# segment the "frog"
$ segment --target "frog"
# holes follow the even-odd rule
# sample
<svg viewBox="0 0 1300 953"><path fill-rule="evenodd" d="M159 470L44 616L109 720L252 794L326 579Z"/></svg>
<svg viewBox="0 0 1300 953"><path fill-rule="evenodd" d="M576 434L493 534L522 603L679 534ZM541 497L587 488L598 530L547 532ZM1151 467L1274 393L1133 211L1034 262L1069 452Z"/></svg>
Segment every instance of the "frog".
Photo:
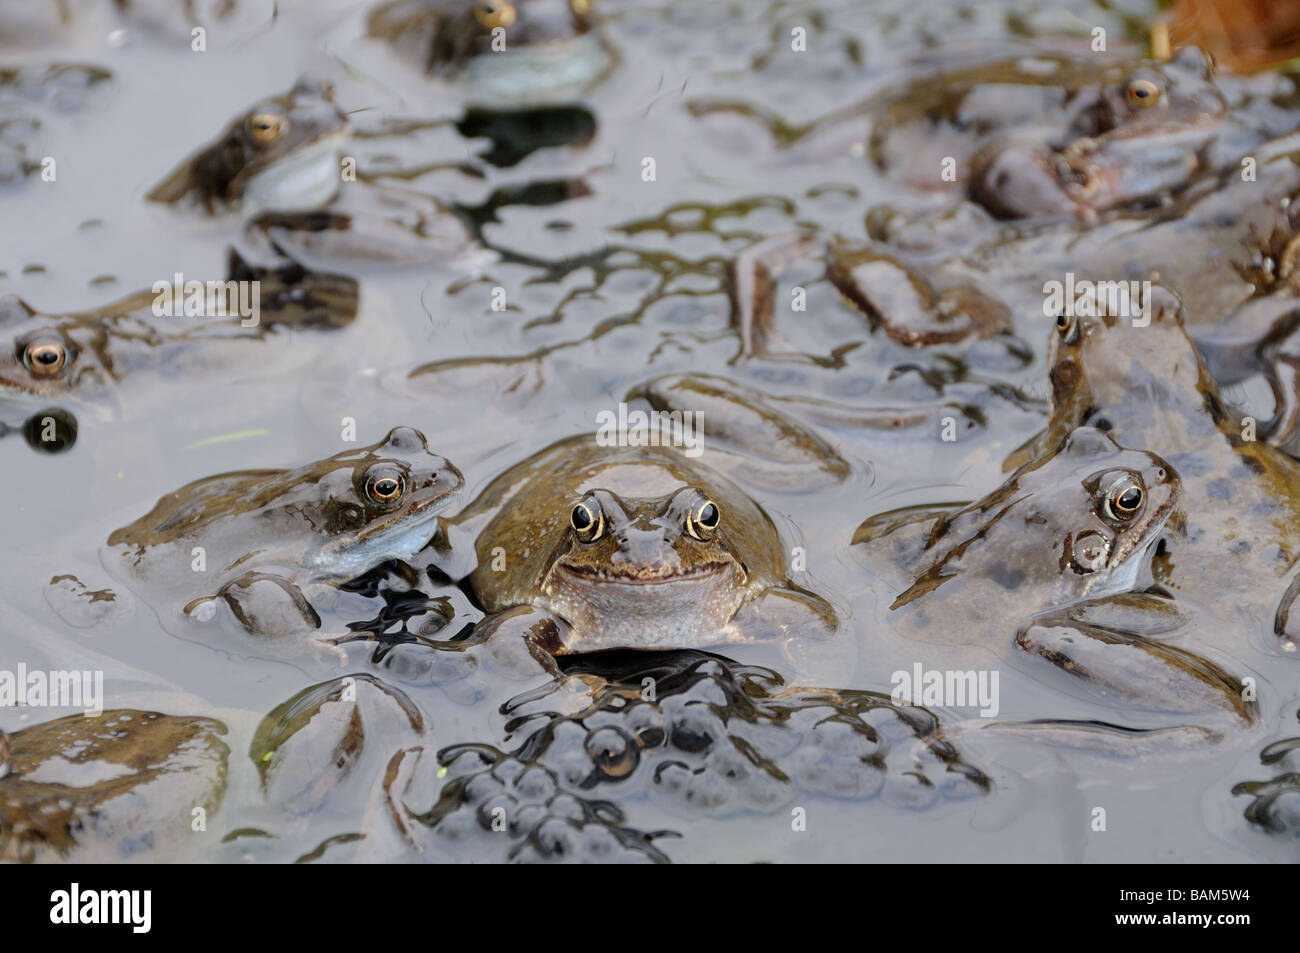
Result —
<svg viewBox="0 0 1300 953"><path fill-rule="evenodd" d="M390 45L398 56L430 76L462 77L474 98L491 102L515 102L555 98L580 92L595 84L613 65L613 55L600 33L592 0L393 0L378 7L367 17L366 34Z"/></svg>
<svg viewBox="0 0 1300 953"><path fill-rule="evenodd" d="M216 139L186 159L145 195L149 201L164 204L192 201L210 213L239 206L250 212L313 208L326 204L337 195L340 187L340 150L348 128L347 118L333 102L333 88L314 78L304 75L286 93L261 100L231 122Z"/></svg>
<svg viewBox="0 0 1300 953"><path fill-rule="evenodd" d="M15 295L0 296L0 330L5 342L0 351L0 398L19 407L53 401L107 417L117 410L124 390L138 384L139 392L148 392L159 377L209 375L246 363L255 350L296 329L331 331L349 326L358 309L358 282L346 276L307 269L293 262L267 268L249 263L232 248L224 288L239 288L238 282L257 283L256 313L240 314L236 295L226 299L223 313L206 316L172 316L184 300L168 298L161 309L159 288L139 291L90 310L67 313L43 312Z"/></svg>
<svg viewBox="0 0 1300 953"><path fill-rule="evenodd" d="M1263 143L1239 165L1203 179L1162 208L1139 215L1109 218L1090 227L1061 222L1035 227L993 224L968 217L936 231L900 215L882 212L874 221L873 238L901 254L928 262L930 281L943 285L975 280L996 288L1016 316L1016 333L1021 337L1041 334L1031 323L1039 320L1050 283L1063 288L1069 280L1122 283L1135 299L1144 281L1198 304L1184 315L1185 328L1220 387L1229 388L1261 375L1273 394L1273 408L1255 408L1262 438L1294 455L1300 451L1300 402L1295 378L1300 271L1295 269L1300 219L1294 199L1300 192L1300 135L1291 134Z"/></svg>
<svg viewBox="0 0 1300 953"><path fill-rule="evenodd" d="M322 858L334 860L338 844L354 840L364 841L367 852L386 850L398 855L411 852L403 831L390 825L392 790L400 775L393 769L402 759L422 756L429 741L430 719L407 693L362 670L303 688L255 721L242 767L251 770L254 790L238 804L232 804L222 819L228 832L221 841L229 859L306 862Z"/></svg>
<svg viewBox="0 0 1300 953"><path fill-rule="evenodd" d="M1251 101L1254 90L1225 87L1205 53L1190 45L1166 61L1099 53L1083 54L1030 50L1009 60L979 61L927 76L872 108L867 153L880 171L925 191L954 189L999 219L1061 218L1095 221L1100 214L1120 207L1149 206L1182 189L1203 175L1226 167L1268 135L1281 132L1280 118L1263 108L1257 117L1240 106Z"/></svg>
<svg viewBox="0 0 1300 953"><path fill-rule="evenodd" d="M1017 468L1001 486L971 504L908 507L871 516L856 529L851 544L862 563L888 582L887 623L909 652L946 669L979 668L991 657L1032 672L1068 693L1107 706L1109 724L1117 707L1145 730L1165 732L1187 744L1209 743L1251 728L1259 716L1241 681L1215 662L1175 643L1187 616L1177 602L1150 589L1151 564L1182 498L1180 475L1167 460L1149 451L1124 449L1096 427L1070 429L1060 443ZM1095 741L1095 727L1062 718L1048 721L1047 738L1087 746ZM1199 719L1197 724L1149 724L1170 714ZM1032 726L1010 724L1013 730L1034 731Z"/></svg>
<svg viewBox="0 0 1300 953"><path fill-rule="evenodd" d="M1167 565L1158 561L1157 581L1181 599L1192 601L1213 593L1213 604L1205 607L1230 619L1232 632L1255 631L1255 642L1266 650L1294 654L1297 630L1286 598L1300 553L1300 463L1265 441L1254 438L1252 421L1232 411L1184 328L1184 302L1170 290L1153 284L1136 315L1121 314L1107 302L1059 316L1050 335L1051 418L1044 431L1009 457L1007 467L1051 444L1063 432L1081 424L1104 428L1120 445L1146 447L1165 456L1183 473L1184 501L1169 525L1172 549Z"/></svg>
<svg viewBox="0 0 1300 953"><path fill-rule="evenodd" d="M795 653L800 646L832 642L836 626L835 612L825 600L790 581L784 544L770 516L733 481L676 446L601 446L589 435L577 435L558 442L498 475L460 514L441 521L432 564L464 585L487 616L476 632L503 670L531 678L539 669L555 675L557 657L615 649L649 650L762 643Z"/></svg>
<svg viewBox="0 0 1300 953"><path fill-rule="evenodd" d="M354 175L343 189L345 171L341 151L349 132L348 118L335 103L331 84L305 75L286 93L261 100L232 120L220 136L191 155L149 192L146 198L156 203L195 210L210 216L232 215L244 221L241 254L266 267L292 262L320 269L332 261L372 261L401 264L448 262L473 267L483 254L463 217L439 200L414 190L372 186Z"/></svg>
<svg viewBox="0 0 1300 953"><path fill-rule="evenodd" d="M229 752L226 726L216 719L128 709L108 709L92 719L79 713L27 727L7 737L0 731L0 862L111 862L173 859L184 846L195 841L193 812L215 813L224 798Z"/></svg>
<svg viewBox="0 0 1300 953"><path fill-rule="evenodd" d="M1296 809L1300 801L1300 771L1296 771L1300 757L1300 738L1292 736L1273 740L1258 753L1261 767L1256 770L1271 772L1272 776L1264 780L1245 780L1232 785L1231 794L1235 797L1247 796L1249 800L1243 808L1243 817L1256 829L1294 844L1300 832L1300 812Z"/></svg>
<svg viewBox="0 0 1300 953"><path fill-rule="evenodd" d="M969 197L1000 218L1026 218L1045 215L1071 214L1091 222L1099 213L1125 205L1150 203L1185 187L1197 177L1231 163L1257 140L1243 131L1229 128L1227 103L1214 82L1210 59L1197 48L1188 46L1167 62L1148 61L1100 76L1086 106L1074 113L1060 138L1043 142L1037 135L1020 132L983 147L970 161Z"/></svg>
<svg viewBox="0 0 1300 953"><path fill-rule="evenodd" d="M304 636L314 641L323 620L315 605L346 582L387 561L412 556L431 539L436 515L453 501L464 480L452 463L429 450L424 435L412 427L395 427L380 441L289 469L246 470L216 475L192 482L162 497L149 513L109 534L100 558L111 573L147 598L168 630L189 632L188 624L212 621L219 613L255 645L297 646Z"/></svg>

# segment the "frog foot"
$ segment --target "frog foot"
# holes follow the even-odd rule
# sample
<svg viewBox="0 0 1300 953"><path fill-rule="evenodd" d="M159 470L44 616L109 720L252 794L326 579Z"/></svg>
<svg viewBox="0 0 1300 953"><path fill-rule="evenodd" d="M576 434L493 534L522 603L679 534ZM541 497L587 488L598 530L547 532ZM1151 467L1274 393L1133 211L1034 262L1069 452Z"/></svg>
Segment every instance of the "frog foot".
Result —
<svg viewBox="0 0 1300 953"><path fill-rule="evenodd" d="M220 589L216 597L195 600L185 607L185 614L202 621L209 621L214 617L219 601L228 606L235 618L249 634L278 638L321 628L321 618L297 586L283 577L270 573L251 571L233 580Z"/></svg>
<svg viewBox="0 0 1300 953"><path fill-rule="evenodd" d="M1117 704L1148 711L1205 717L1219 725L1243 726L1255 722L1259 712L1244 683L1207 659L1153 637L1167 633L1183 623L1181 613L1169 600L1142 593L1130 593L1072 604L1035 615L1016 635L1016 646L1026 654L1049 663L1074 679L1074 685L1109 705Z"/></svg>
<svg viewBox="0 0 1300 953"><path fill-rule="evenodd" d="M760 241L741 252L729 268L732 297L732 320L740 340L740 350L731 362L770 356L776 351L788 352L792 350L781 338L774 325L773 317L776 283L781 274L796 263L814 257L818 247L815 237L806 231L782 234Z"/></svg>

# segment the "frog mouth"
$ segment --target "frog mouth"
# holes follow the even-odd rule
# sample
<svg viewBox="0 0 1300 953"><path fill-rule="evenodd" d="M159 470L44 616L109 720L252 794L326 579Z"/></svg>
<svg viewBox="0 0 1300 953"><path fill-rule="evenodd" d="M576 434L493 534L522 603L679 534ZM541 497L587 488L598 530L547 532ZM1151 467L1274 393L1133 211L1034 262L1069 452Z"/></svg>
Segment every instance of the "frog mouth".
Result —
<svg viewBox="0 0 1300 953"><path fill-rule="evenodd" d="M676 567L648 566L608 569L562 563L554 567L556 571L580 582L638 586L670 585L677 582L686 583L713 580L734 568L734 564L722 561L711 561L687 570Z"/></svg>

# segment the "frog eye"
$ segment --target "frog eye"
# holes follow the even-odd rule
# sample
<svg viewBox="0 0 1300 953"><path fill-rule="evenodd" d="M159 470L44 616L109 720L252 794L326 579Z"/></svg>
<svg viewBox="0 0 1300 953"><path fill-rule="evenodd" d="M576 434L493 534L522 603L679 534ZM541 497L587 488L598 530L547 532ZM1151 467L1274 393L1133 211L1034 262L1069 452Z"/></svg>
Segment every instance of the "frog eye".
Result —
<svg viewBox="0 0 1300 953"><path fill-rule="evenodd" d="M603 513L598 504L591 502L583 502L576 505L571 512L570 519L571 525L580 540L587 543L595 542L603 535L604 527Z"/></svg>
<svg viewBox="0 0 1300 953"><path fill-rule="evenodd" d="M405 489L405 480L400 474L392 473L385 473L369 476L365 485L366 496L374 503L381 505L387 505L393 503L401 497Z"/></svg>
<svg viewBox="0 0 1300 953"><path fill-rule="evenodd" d="M591 4L590 0L571 0L570 4L572 12L579 17L585 17L591 12Z"/></svg>
<svg viewBox="0 0 1300 953"><path fill-rule="evenodd" d="M474 15L480 24L487 29L508 28L513 25L517 17L517 12L515 6L507 0L476 0L474 7Z"/></svg>
<svg viewBox="0 0 1300 953"><path fill-rule="evenodd" d="M1147 79L1133 79L1128 84L1125 94L1130 105L1135 108L1144 109L1155 105L1160 101L1161 89L1157 83Z"/></svg>
<svg viewBox="0 0 1300 953"><path fill-rule="evenodd" d="M57 375L66 367L68 356L67 350L62 343L49 341L32 341L25 346L22 353L23 362L31 373L40 377L52 377Z"/></svg>
<svg viewBox="0 0 1300 953"><path fill-rule="evenodd" d="M280 114L265 112L258 112L249 117L247 125L249 133L258 143L269 144L274 142L280 138L288 127L288 119Z"/></svg>
<svg viewBox="0 0 1300 953"><path fill-rule="evenodd" d="M1132 476L1124 476L1112 483L1106 492L1103 502L1103 513L1109 519L1116 522L1125 522L1131 519L1140 511L1145 498L1144 488Z"/></svg>
<svg viewBox="0 0 1300 953"><path fill-rule="evenodd" d="M708 538L720 523L720 512L717 506L710 500L706 499L698 504L687 516L686 523L686 530L692 537L701 540Z"/></svg>
<svg viewBox="0 0 1300 953"><path fill-rule="evenodd" d="M1056 327L1065 344L1073 344L1078 336L1078 324L1075 316L1062 311L1056 318Z"/></svg>

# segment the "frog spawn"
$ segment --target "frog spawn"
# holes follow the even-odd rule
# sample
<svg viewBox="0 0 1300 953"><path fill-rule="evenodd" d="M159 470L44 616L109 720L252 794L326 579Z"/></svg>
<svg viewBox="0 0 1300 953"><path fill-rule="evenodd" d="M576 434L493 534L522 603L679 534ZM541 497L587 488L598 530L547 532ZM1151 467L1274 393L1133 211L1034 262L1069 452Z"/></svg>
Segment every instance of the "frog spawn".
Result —
<svg viewBox="0 0 1300 953"><path fill-rule="evenodd" d="M991 781L940 735L937 720L926 709L897 707L881 694L791 688L773 671L692 652L666 654L649 662L638 655L593 695L591 706L571 716L548 712L515 718L507 727L516 746L510 751L480 745L445 748L439 756L454 779L446 784L435 807L415 819L431 827L438 843L477 857L509 835L503 859L664 859L672 844L665 832L632 828L625 811L597 797L607 793L625 807L646 798L678 815L723 817L753 812L774 813L805 797L863 801L879 798L892 807L919 810L987 792ZM577 659L567 668L614 673L618 659ZM646 700L646 679L653 680L657 700Z"/></svg>

